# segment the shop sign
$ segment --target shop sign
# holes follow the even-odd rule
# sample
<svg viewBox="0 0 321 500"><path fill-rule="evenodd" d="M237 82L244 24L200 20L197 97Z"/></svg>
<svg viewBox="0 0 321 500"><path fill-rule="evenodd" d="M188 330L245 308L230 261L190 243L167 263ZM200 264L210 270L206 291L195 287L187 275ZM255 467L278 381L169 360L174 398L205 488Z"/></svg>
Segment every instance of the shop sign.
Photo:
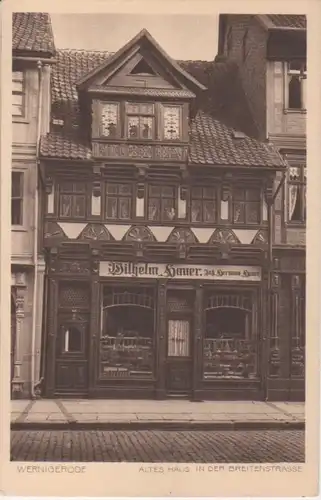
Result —
<svg viewBox="0 0 321 500"><path fill-rule="evenodd" d="M261 281L261 268L252 266L238 266L228 265L224 266L212 265L169 264L139 263L112 261L102 261L100 264L100 276L114 278L118 277L131 278L153 278L176 279L195 279L241 281Z"/></svg>

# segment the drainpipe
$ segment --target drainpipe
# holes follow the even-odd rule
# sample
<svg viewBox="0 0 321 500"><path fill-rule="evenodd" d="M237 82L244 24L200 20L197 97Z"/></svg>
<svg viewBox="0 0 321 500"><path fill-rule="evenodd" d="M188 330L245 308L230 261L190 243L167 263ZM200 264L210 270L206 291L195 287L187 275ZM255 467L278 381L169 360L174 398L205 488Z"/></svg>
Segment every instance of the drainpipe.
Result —
<svg viewBox="0 0 321 500"><path fill-rule="evenodd" d="M42 86L43 78L43 63L39 59L37 62L38 76L38 119L37 126L36 149L36 158L35 181L34 215L34 243L33 247L34 249L33 253L34 275L33 299L32 318L32 327L31 350L31 393L32 399L35 399L35 361L36 355L35 351L36 339L36 325L37 303L38 279L38 213L39 203L38 182L39 154L42 118L42 104L43 90Z"/></svg>

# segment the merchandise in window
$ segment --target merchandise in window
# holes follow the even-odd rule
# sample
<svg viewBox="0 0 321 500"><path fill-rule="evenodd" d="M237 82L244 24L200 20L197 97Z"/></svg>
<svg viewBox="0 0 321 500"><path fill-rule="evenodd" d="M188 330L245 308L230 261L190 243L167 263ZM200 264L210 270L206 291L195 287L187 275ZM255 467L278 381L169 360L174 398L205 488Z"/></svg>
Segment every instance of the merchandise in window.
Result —
<svg viewBox="0 0 321 500"><path fill-rule="evenodd" d="M261 221L261 193L260 189L235 188L233 191L233 223L255 224L259 224Z"/></svg>
<svg viewBox="0 0 321 500"><path fill-rule="evenodd" d="M12 182L11 205L11 224L14 225L21 226L23 223L23 178L24 174L21 172L12 172Z"/></svg>
<svg viewBox="0 0 321 500"><path fill-rule="evenodd" d="M192 187L191 192L191 222L200 222L209 223L217 221L217 196L215 188L199 187Z"/></svg>
<svg viewBox="0 0 321 500"><path fill-rule="evenodd" d="M131 219L132 215L132 206L133 188L131 184L108 183L106 186L106 208L105 213L107 219L119 219L126 220Z"/></svg>
<svg viewBox="0 0 321 500"><path fill-rule="evenodd" d="M12 76L12 115L22 117L24 116L24 73L21 71L13 71Z"/></svg>
<svg viewBox="0 0 321 500"><path fill-rule="evenodd" d="M304 166L296 167L291 166L289 170L288 179L288 221L294 223L304 223L306 220L306 169Z"/></svg>
<svg viewBox="0 0 321 500"><path fill-rule="evenodd" d="M176 188L173 186L167 186L156 185L152 186L149 186L148 193L148 220L155 221L171 221L176 218L175 202L176 200Z"/></svg>
<svg viewBox="0 0 321 500"><path fill-rule="evenodd" d="M84 218L86 214L86 182L65 182L60 184L59 195L59 217L64 218Z"/></svg>
<svg viewBox="0 0 321 500"><path fill-rule="evenodd" d="M155 119L154 114L154 105L147 103L127 103L126 107L127 121L127 137L131 139L138 139L149 140L154 138Z"/></svg>

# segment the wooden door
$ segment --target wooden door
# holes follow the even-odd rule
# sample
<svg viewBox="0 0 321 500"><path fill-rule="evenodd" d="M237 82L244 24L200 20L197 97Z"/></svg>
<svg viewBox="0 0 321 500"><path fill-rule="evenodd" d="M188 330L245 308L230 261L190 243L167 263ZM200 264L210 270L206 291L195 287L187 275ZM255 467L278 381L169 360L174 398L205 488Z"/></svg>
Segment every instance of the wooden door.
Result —
<svg viewBox="0 0 321 500"><path fill-rule="evenodd" d="M73 314L72 317L65 315L60 318L58 326L56 349L56 371L55 390L56 394L85 395L88 387L88 323L86 318L79 315Z"/></svg>
<svg viewBox="0 0 321 500"><path fill-rule="evenodd" d="M191 316L182 314L176 314L168 316L167 325L167 346L166 369L166 390L168 395L189 395L192 388L192 320Z"/></svg>

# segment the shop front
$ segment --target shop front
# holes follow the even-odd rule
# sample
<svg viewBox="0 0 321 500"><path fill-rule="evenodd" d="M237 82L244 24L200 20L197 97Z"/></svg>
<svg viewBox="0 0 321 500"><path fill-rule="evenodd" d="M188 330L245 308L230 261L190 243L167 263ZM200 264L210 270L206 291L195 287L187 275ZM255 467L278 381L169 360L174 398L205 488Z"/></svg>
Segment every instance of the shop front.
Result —
<svg viewBox="0 0 321 500"><path fill-rule="evenodd" d="M93 271L84 263L66 263L56 266L48 281L48 298L46 362L46 395L50 397L73 396L82 397L163 399L173 397L185 397L193 400L214 399L259 399L263 398L264 382L263 334L264 326L262 269L258 266L208 265L100 261Z"/></svg>

